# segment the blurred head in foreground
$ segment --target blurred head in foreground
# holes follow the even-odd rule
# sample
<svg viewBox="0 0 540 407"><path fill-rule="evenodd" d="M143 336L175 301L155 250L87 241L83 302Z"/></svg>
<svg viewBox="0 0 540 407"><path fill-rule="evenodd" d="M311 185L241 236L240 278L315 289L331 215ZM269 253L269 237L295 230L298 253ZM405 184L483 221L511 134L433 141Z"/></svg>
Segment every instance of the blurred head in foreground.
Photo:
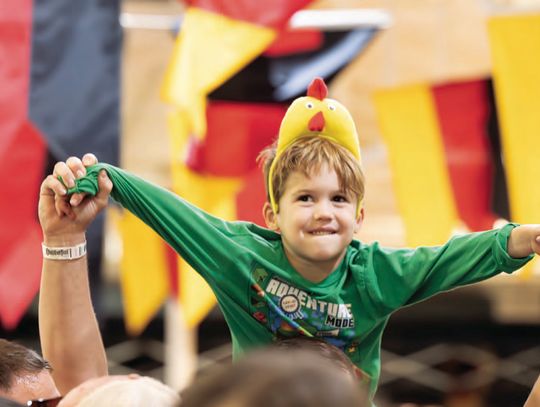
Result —
<svg viewBox="0 0 540 407"><path fill-rule="evenodd" d="M44 359L36 352L19 344L4 339L0 339L0 396L22 403L26 403L29 400L41 398L53 398L60 395L56 387L51 374L52 369L48 362Z"/></svg>
<svg viewBox="0 0 540 407"><path fill-rule="evenodd" d="M342 350L335 346L319 338L310 338L303 336L299 336L290 338L277 341L273 346L279 349L290 352L302 349L307 351L311 351L316 353L348 374L354 380L358 380L368 387L370 380L369 375L356 366Z"/></svg>
<svg viewBox="0 0 540 407"><path fill-rule="evenodd" d="M256 405L260 407L335 407L368 406L367 394L351 374L312 350L298 349L293 351L274 348L270 348L252 352L232 366L218 367L206 376L199 379L182 394L182 407L247 407Z"/></svg>
<svg viewBox="0 0 540 407"><path fill-rule="evenodd" d="M120 376L106 376L88 380L70 391L58 405L58 407L100 407L104 406L127 407L170 407L177 406L180 400L178 394L174 390L162 383L152 378L135 375L122 375Z"/></svg>

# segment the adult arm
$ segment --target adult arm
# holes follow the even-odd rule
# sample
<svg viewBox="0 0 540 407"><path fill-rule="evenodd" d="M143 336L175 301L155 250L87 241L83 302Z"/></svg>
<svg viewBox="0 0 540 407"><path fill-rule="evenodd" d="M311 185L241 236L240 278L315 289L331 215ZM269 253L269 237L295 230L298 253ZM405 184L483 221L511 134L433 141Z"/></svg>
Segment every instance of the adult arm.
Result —
<svg viewBox="0 0 540 407"><path fill-rule="evenodd" d="M59 390L63 394L88 379L108 374L105 350L91 301L88 277L87 257L83 257L75 260L43 260L43 265L39 303L39 323L41 344L44 356L53 365L53 376ZM94 197L88 197L77 207L71 207L64 187L54 175L49 175L41 185L38 211L43 234L44 245L51 247L67 247L76 245L85 241L85 232L89 224L106 205L112 184L103 172L99 178L100 192ZM68 165L83 168L79 176L84 175L84 168L78 159L71 158L65 163L58 163L55 168L55 175L62 175L67 185L74 185L74 177ZM85 160L94 161L93 157L85 156ZM73 199L82 199L80 195Z"/></svg>

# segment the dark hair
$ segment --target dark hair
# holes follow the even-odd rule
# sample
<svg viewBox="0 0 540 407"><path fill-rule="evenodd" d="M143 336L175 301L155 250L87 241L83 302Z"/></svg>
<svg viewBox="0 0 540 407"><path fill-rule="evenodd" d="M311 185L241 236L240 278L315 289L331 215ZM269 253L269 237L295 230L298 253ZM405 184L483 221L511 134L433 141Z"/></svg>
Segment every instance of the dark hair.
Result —
<svg viewBox="0 0 540 407"><path fill-rule="evenodd" d="M182 407L223 407L227 406L244 407L256 405L260 407L332 407L369 406L367 394L362 387L340 368L333 364L329 364L326 359L310 350L299 349L292 352L274 348L269 348L252 352L234 365L215 369L206 376L199 379L182 394Z"/></svg>
<svg viewBox="0 0 540 407"><path fill-rule="evenodd" d="M0 389L6 391L10 390L14 377L22 373L38 373L44 370L52 371L50 364L36 352L19 344L4 339L0 339Z"/></svg>

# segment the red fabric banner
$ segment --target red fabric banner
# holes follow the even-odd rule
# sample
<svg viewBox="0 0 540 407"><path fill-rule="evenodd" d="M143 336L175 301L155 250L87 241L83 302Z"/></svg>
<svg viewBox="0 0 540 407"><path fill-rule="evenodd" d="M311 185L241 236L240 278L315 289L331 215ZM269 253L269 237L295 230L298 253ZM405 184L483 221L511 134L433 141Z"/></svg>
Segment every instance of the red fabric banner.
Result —
<svg viewBox="0 0 540 407"><path fill-rule="evenodd" d="M432 87L432 90L445 150L448 168L456 204L460 217L472 231L477 231L492 228L496 217L492 212L490 206L492 190L492 180L493 166L491 162L487 124L489 113L488 93L487 82L483 80L476 80Z"/></svg>
<svg viewBox="0 0 540 407"><path fill-rule="evenodd" d="M287 105L274 104L240 103L215 101L209 103L207 109L207 131L206 138L201 141L192 138L186 165L192 170L201 174L226 177L243 177L256 167L256 159L261 150L272 143L277 136L281 120L286 110Z"/></svg>
<svg viewBox="0 0 540 407"><path fill-rule="evenodd" d="M0 17L0 55L9 55L9 58L3 58L0 64L0 151L0 185L2 185L2 198L0 202L0 319L4 327L11 329L15 327L38 290L41 266L41 233L37 221L37 204L40 184L43 173L45 150L45 144L41 135L27 120L28 106L29 73L31 38L32 4L31 0L6 0L8 4L2 7L4 12Z"/></svg>
<svg viewBox="0 0 540 407"><path fill-rule="evenodd" d="M279 33L279 34L275 41L267 48L263 55L273 57L295 54L306 52L316 51L322 47L324 42L324 38L323 33L319 30L307 30L309 29L297 30L285 29Z"/></svg>

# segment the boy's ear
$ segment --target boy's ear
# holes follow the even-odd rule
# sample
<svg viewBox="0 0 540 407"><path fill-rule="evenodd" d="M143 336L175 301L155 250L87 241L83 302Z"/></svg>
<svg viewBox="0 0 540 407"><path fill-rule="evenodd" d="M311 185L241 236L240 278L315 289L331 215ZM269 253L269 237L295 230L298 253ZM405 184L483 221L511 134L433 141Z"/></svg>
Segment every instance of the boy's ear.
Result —
<svg viewBox="0 0 540 407"><path fill-rule="evenodd" d="M364 209L363 206L360 210L358 215L355 221L354 233L358 233L362 225L364 217Z"/></svg>
<svg viewBox="0 0 540 407"><path fill-rule="evenodd" d="M272 230L277 232L279 231L279 227L277 221L277 217L272 208L271 204L268 201L264 203L263 208L263 216L267 227Z"/></svg>

